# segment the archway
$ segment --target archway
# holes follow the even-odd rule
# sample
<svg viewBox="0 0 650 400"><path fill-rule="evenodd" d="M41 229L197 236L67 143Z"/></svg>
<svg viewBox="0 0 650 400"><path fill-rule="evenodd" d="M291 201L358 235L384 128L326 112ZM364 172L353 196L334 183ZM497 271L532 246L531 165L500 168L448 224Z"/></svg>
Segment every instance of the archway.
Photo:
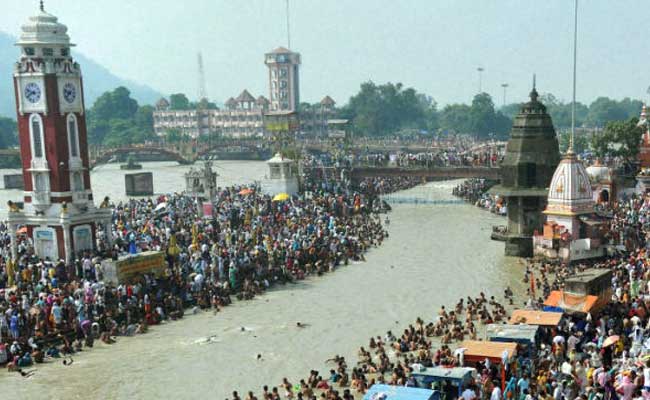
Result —
<svg viewBox="0 0 650 400"><path fill-rule="evenodd" d="M600 197L599 202L602 203L608 203L609 201L609 192L607 189L603 189L601 192L599 197Z"/></svg>

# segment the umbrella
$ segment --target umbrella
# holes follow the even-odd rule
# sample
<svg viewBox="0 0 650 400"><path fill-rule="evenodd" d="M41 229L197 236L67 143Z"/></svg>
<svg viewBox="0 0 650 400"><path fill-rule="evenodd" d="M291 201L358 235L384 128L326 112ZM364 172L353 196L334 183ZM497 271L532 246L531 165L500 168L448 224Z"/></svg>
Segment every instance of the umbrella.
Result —
<svg viewBox="0 0 650 400"><path fill-rule="evenodd" d="M244 188L237 193L240 195L249 195L253 193L253 190L249 188Z"/></svg>
<svg viewBox="0 0 650 400"><path fill-rule="evenodd" d="M604 341L602 345L602 347L607 347L616 343L621 338L617 335L614 335L610 336L606 339Z"/></svg>
<svg viewBox="0 0 650 400"><path fill-rule="evenodd" d="M278 193L273 199L273 201L285 201L289 199L291 197L286 193Z"/></svg>
<svg viewBox="0 0 650 400"><path fill-rule="evenodd" d="M155 207L155 211L158 211L162 209L167 207L167 203L165 202L163 202L159 204Z"/></svg>
<svg viewBox="0 0 650 400"><path fill-rule="evenodd" d="M22 234L27 233L27 227L25 226L22 227L17 230L17 233Z"/></svg>

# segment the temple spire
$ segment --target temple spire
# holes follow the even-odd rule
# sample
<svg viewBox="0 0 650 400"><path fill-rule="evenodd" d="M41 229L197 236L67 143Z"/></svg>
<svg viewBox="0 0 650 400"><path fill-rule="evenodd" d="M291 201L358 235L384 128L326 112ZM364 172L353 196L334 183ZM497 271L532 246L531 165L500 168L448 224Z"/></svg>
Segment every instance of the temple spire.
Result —
<svg viewBox="0 0 650 400"><path fill-rule="evenodd" d="M538 98L538 93L536 90L536 74L533 74L533 85L532 90L530 94L530 97L532 102L536 102Z"/></svg>
<svg viewBox="0 0 650 400"><path fill-rule="evenodd" d="M533 77L533 90L536 90L536 75L534 72Z"/></svg>

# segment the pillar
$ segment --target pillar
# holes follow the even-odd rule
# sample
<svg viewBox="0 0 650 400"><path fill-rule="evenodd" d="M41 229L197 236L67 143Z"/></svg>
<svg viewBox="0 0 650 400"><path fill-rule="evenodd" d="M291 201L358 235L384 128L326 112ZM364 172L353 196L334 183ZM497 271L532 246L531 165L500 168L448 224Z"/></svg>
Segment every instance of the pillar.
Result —
<svg viewBox="0 0 650 400"><path fill-rule="evenodd" d="M112 250L112 231L111 226L112 220L108 219L103 221L105 239L106 237L107 250Z"/></svg>
<svg viewBox="0 0 650 400"><path fill-rule="evenodd" d="M62 224L63 234L64 245L65 257L65 262L69 264L73 262L74 258L70 234L70 225L67 221Z"/></svg>
<svg viewBox="0 0 650 400"><path fill-rule="evenodd" d="M10 239L11 253L12 261L16 261L18 257L17 241L17 237L16 233L18 225L16 224L10 223L8 227Z"/></svg>

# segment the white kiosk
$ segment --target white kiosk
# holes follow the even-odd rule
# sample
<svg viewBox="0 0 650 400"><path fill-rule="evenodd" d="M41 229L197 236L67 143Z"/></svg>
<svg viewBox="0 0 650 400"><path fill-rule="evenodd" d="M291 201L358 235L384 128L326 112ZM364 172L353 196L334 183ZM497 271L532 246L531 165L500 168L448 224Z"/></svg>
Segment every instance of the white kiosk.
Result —
<svg viewBox="0 0 650 400"><path fill-rule="evenodd" d="M269 168L269 174L262 182L262 192L269 195L276 195L280 193L286 193L290 195L295 195L298 191L298 180L294 170L294 164L293 160L283 157L279 152L275 156L267 161Z"/></svg>

